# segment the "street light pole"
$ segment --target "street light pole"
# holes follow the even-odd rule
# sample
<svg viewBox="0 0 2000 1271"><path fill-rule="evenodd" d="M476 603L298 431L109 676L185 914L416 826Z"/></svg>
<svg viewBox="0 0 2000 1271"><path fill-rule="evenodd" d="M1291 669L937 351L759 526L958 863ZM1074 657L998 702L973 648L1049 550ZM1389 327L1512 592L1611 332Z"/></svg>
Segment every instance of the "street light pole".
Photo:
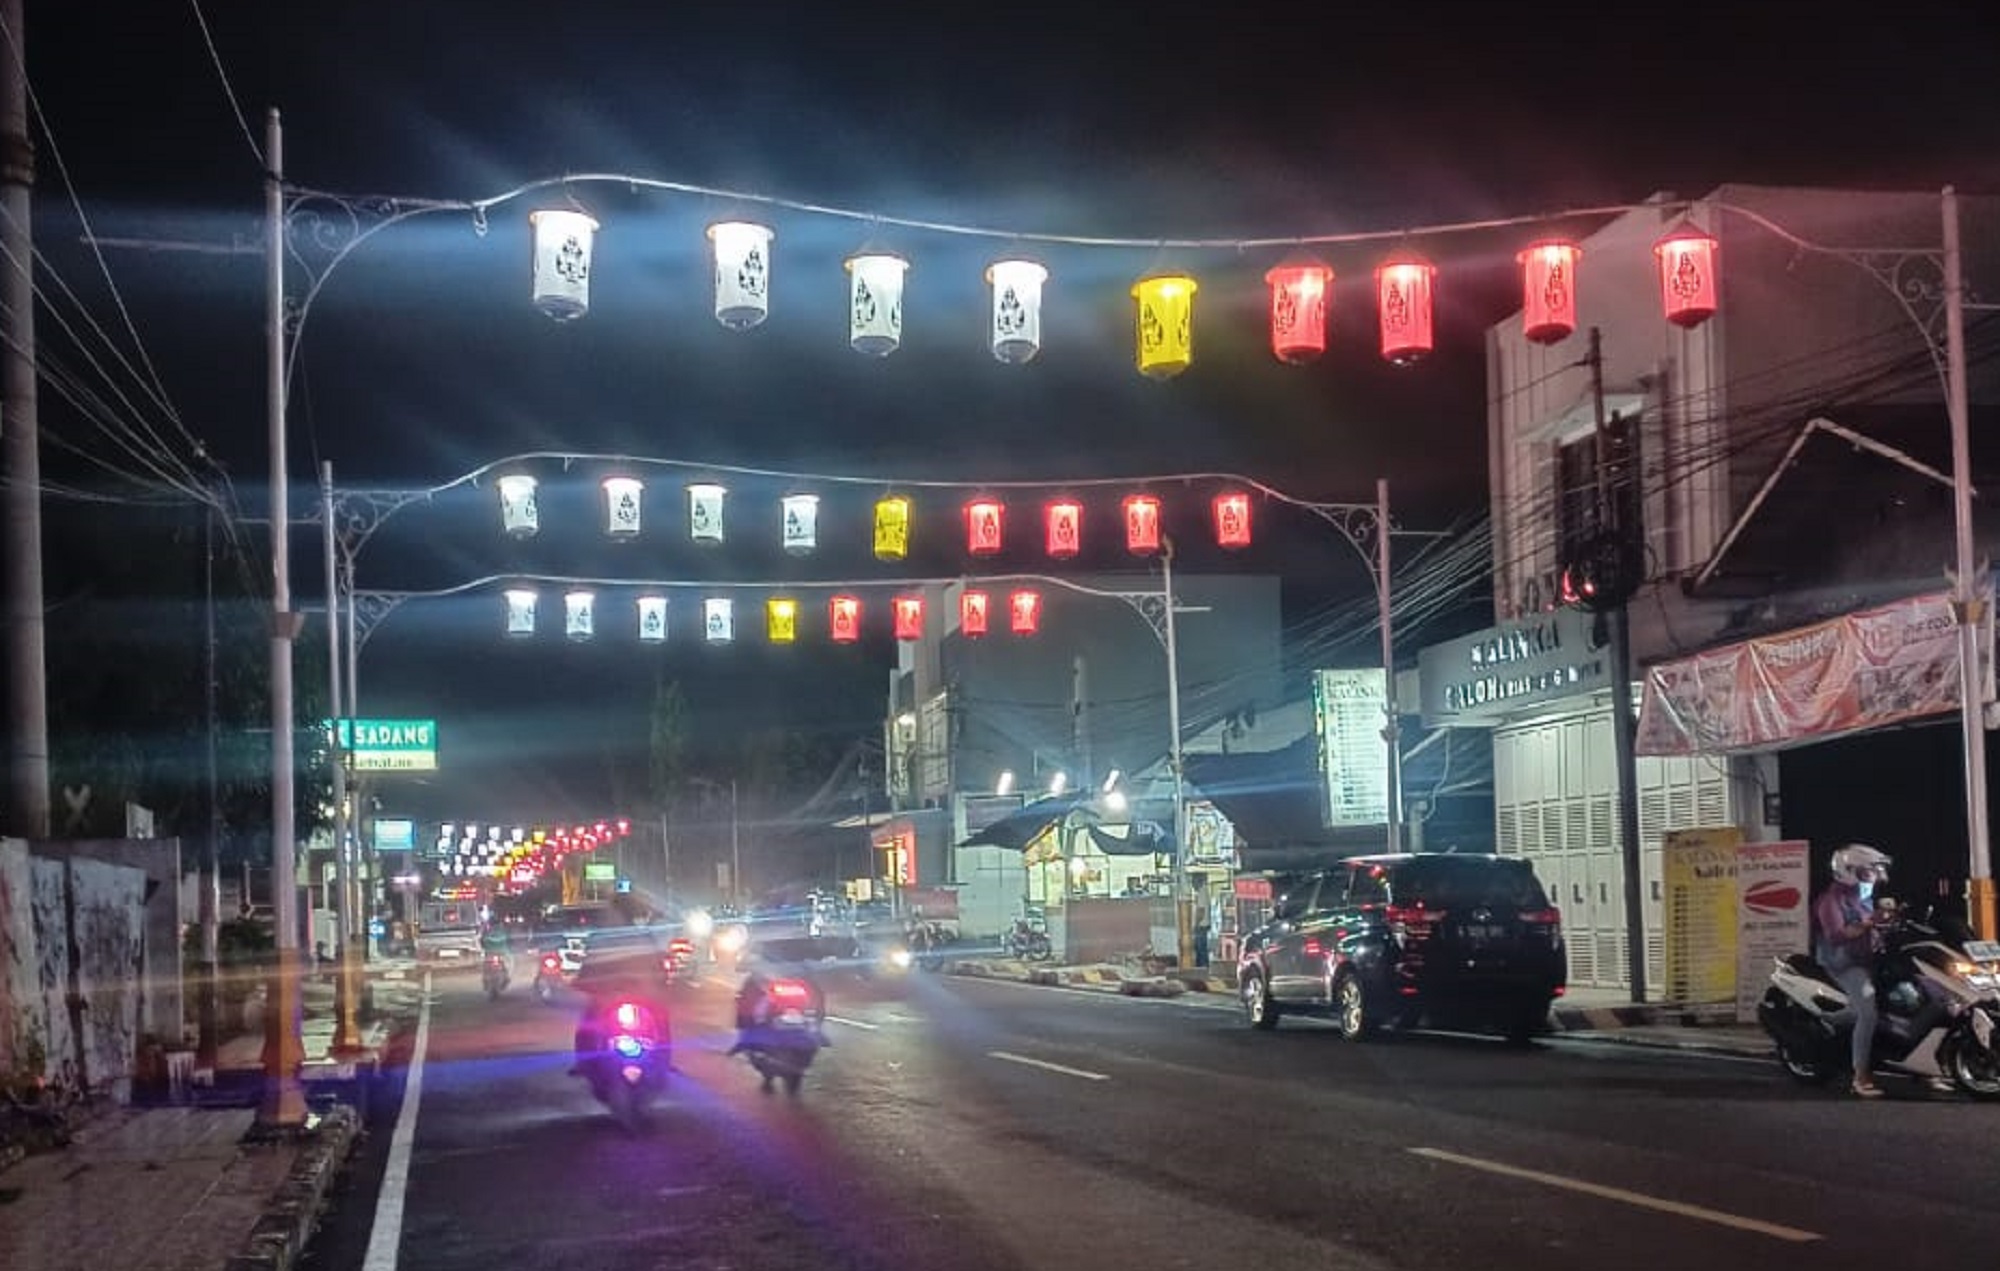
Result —
<svg viewBox="0 0 2000 1271"><path fill-rule="evenodd" d="M304 1125L307 1109L299 1076L303 1053L300 1031L298 895L295 870L294 716L292 646L301 620L292 610L289 573L289 499L286 427L283 164L281 115L274 107L267 115L266 164L267 418L270 464L272 607L269 652L271 747L271 860L276 956L266 1004L265 1037L266 1086L258 1117L267 1126L293 1128Z"/></svg>
<svg viewBox="0 0 2000 1271"><path fill-rule="evenodd" d="M1386 743L1386 811L1388 850L1393 853L1403 851L1402 804L1400 758L1400 719L1397 696L1390 581L1391 551L1388 481L1378 477L1375 522L1377 547L1376 576L1381 655L1385 678L1383 736Z"/></svg>
<svg viewBox="0 0 2000 1271"><path fill-rule="evenodd" d="M1968 915L1977 934L1985 940L2000 937L1989 839L1984 708L1979 642L1983 621L1981 584L1976 574L1969 437L1969 411L1964 334L1964 295L1958 206L1954 187L1942 190L1942 263L1946 334L1946 391L1951 440L1955 552L1954 606L1959 638L1959 679L1969 853Z"/></svg>
<svg viewBox="0 0 2000 1271"><path fill-rule="evenodd" d="M332 464L322 460L321 483L323 557L326 576L329 679L329 761L334 808L333 829L338 894L334 908L337 933L336 1025L332 1045L336 1051L352 1053L361 1047L355 1015L358 1003L358 950L354 936L353 864L349 848L350 826L345 748L341 742L342 682L341 616L336 558Z"/></svg>

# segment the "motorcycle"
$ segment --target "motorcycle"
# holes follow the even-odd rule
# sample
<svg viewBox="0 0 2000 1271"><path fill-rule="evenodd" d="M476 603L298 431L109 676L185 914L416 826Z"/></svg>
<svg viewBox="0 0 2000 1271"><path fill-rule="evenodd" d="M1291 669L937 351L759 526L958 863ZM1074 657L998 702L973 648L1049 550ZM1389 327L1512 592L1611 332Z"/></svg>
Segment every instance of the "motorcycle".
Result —
<svg viewBox="0 0 2000 1271"><path fill-rule="evenodd" d="M543 1004L553 1004L557 991L565 987L566 982L562 971L560 955L550 951L540 958L532 988L535 998Z"/></svg>
<svg viewBox="0 0 2000 1271"><path fill-rule="evenodd" d="M593 1094L626 1130L636 1130L643 1122L651 1102L664 1087L671 1064L671 1049L663 1018L649 1004L630 998L619 998L579 1029L579 1051L574 1074L588 1080Z"/></svg>
<svg viewBox="0 0 2000 1271"><path fill-rule="evenodd" d="M483 959L482 974L482 985L490 1000L497 1000L507 987L510 977L509 960L506 955L498 953L487 953Z"/></svg>
<svg viewBox="0 0 2000 1271"><path fill-rule="evenodd" d="M668 949L664 962L664 968L670 976L677 978L689 977L694 973L696 948L693 940L685 935L676 935L670 940Z"/></svg>
<svg viewBox="0 0 2000 1271"><path fill-rule="evenodd" d="M755 985L746 985L739 997L739 1040L732 1053L744 1053L761 1077L763 1090L770 1091L775 1081L782 1081L788 1094L798 1095L805 1075L819 1050L829 1044L824 1034L825 1010L823 1000L808 981L792 978L777 978Z"/></svg>
<svg viewBox="0 0 2000 1271"><path fill-rule="evenodd" d="M1005 938L1004 945L1005 952L1011 957L1031 961L1047 961L1053 956L1052 945L1047 932L1033 927L1024 919L1017 919Z"/></svg>
<svg viewBox="0 0 2000 1271"><path fill-rule="evenodd" d="M1972 939L1959 920L1927 914L1920 920L1885 904L1889 917L1878 929L1882 945L1875 967L1878 1019L1873 1055L1877 1069L1943 1081L1977 1100L2000 1099L2000 943ZM1831 975L1808 955L1775 958L1769 985L1758 1007L1758 1021L1775 1042L1780 1063L1793 1078L1808 1085L1822 1083L1847 1066L1852 1025L1847 995Z"/></svg>

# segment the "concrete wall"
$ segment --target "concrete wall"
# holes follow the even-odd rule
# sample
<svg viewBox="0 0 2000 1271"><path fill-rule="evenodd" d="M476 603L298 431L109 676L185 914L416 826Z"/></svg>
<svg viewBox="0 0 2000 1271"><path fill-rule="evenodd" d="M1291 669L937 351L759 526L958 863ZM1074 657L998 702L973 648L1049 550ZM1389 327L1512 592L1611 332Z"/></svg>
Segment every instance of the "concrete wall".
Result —
<svg viewBox="0 0 2000 1271"><path fill-rule="evenodd" d="M1066 933L1063 961L1074 964L1116 960L1153 951L1152 925L1153 905L1150 897L1102 899L1070 899L1065 907Z"/></svg>
<svg viewBox="0 0 2000 1271"><path fill-rule="evenodd" d="M47 1025L42 1013L32 923L30 854L25 840L0 839L0 1073L26 1072L39 1068L38 1056L46 1041Z"/></svg>
<svg viewBox="0 0 2000 1271"><path fill-rule="evenodd" d="M136 869L143 875L144 944L139 976L142 986L140 1029L177 1044L186 1025L181 934L181 847L178 839L36 841L32 845L33 854L54 859L84 859Z"/></svg>

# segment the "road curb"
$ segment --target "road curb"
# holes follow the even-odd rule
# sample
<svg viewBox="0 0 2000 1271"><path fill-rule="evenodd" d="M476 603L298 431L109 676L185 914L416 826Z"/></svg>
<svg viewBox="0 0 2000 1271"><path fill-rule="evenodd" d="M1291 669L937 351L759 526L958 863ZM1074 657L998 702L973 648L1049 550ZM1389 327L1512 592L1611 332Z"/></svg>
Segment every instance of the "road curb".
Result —
<svg viewBox="0 0 2000 1271"><path fill-rule="evenodd" d="M341 1104L328 1111L305 1136L303 1149L288 1175L256 1223L242 1250L226 1262L224 1271L287 1271L296 1266L326 1207L330 1189L358 1139L359 1120L354 1110Z"/></svg>
<svg viewBox="0 0 2000 1271"><path fill-rule="evenodd" d="M1712 1054L1751 1059L1768 1057L1773 1053L1770 1049L1693 1036L1683 1038L1631 1033L1620 1029L1599 1030L1578 1028L1556 1030L1548 1036L1648 1049Z"/></svg>

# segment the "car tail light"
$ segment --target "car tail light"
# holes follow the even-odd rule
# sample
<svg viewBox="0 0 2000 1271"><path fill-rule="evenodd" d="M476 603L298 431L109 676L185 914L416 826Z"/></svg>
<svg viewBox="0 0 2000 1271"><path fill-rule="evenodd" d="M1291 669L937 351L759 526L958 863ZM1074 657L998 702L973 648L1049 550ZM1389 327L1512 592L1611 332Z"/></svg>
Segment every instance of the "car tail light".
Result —
<svg viewBox="0 0 2000 1271"><path fill-rule="evenodd" d="M1415 905L1403 906L1393 905L1386 907L1385 914L1391 933L1403 944L1407 945L1425 940L1432 934L1433 929L1445 916L1445 910L1429 910L1419 903Z"/></svg>
<svg viewBox="0 0 2000 1271"><path fill-rule="evenodd" d="M771 982L767 989L767 995L775 1003L803 1004L810 1000L810 990L802 981L785 979Z"/></svg>
<svg viewBox="0 0 2000 1271"><path fill-rule="evenodd" d="M545 968L551 971L559 970L560 966L560 960L558 956L551 954L543 957L542 964Z"/></svg>
<svg viewBox="0 0 2000 1271"><path fill-rule="evenodd" d="M1549 940L1553 944L1561 939L1561 917L1559 909L1550 906L1539 909L1522 910L1521 921L1528 926L1533 934Z"/></svg>

